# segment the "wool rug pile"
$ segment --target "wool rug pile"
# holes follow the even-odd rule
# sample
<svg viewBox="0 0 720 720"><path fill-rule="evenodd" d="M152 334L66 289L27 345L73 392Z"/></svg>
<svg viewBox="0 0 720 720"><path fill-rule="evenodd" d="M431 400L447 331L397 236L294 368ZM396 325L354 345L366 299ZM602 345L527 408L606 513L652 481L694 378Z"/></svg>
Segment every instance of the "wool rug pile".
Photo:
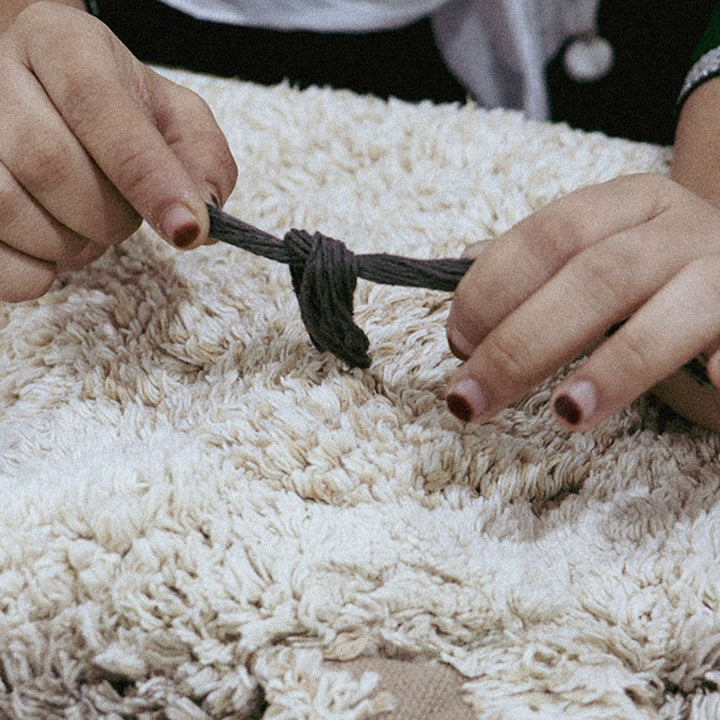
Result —
<svg viewBox="0 0 720 720"><path fill-rule="evenodd" d="M2 718L145 720L372 718L708 720L720 716L720 440L644 397L591 433L569 434L554 424L547 403L555 377L484 426L463 425L448 412L443 399L447 377L456 365L444 339L449 294L358 282L355 318L371 339L372 366L355 370L314 348L304 331L286 267L221 244L177 253L145 228L87 268L66 275L39 301L0 307L0 712ZM517 113L466 106L412 105L324 89L270 88L165 69L165 75L203 95L226 131L241 175L227 211L279 236L291 227L322 230L358 252L388 251L417 257L458 256L467 244L495 237L532 211L579 186L635 171L667 172L668 150L529 121Z"/></svg>

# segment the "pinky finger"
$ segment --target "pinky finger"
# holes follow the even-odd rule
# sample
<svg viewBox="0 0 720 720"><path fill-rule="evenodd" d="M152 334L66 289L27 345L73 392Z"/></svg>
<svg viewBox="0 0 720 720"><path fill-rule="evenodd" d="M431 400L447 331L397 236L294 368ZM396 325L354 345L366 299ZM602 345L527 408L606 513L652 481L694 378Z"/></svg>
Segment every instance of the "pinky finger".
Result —
<svg viewBox="0 0 720 720"><path fill-rule="evenodd" d="M49 290L56 276L56 267L54 263L33 257L0 243L0 300L13 303L38 298Z"/></svg>

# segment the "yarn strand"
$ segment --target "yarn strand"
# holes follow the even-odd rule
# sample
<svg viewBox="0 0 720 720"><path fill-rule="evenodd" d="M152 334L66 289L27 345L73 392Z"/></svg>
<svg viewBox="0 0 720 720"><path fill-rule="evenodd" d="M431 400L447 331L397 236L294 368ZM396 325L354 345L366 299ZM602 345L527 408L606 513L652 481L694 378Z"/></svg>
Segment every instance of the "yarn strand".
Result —
<svg viewBox="0 0 720 720"><path fill-rule="evenodd" d="M453 292L472 263L472 259L460 258L418 259L384 253L354 254L342 242L317 232L312 235L302 230L290 230L281 240L208 204L210 219L210 236L260 256L289 265L293 286L300 308L300 314L313 344L319 351L329 351L352 367L368 368L370 364L369 339L353 320L353 296L358 278L384 284L432 289ZM695 358L682 366L682 370L700 385L711 385L704 362Z"/></svg>
<svg viewBox="0 0 720 720"><path fill-rule="evenodd" d="M340 241L317 232L311 235L303 230L289 230L282 240L234 217L208 204L211 237L268 259L289 265L294 290L299 303L301 317L315 347L321 351L329 351L353 367L367 368L370 364L369 339L353 320L353 297L358 278L389 285L425 288L453 292L472 263L471 259L459 258L418 259L384 253L354 254Z"/></svg>

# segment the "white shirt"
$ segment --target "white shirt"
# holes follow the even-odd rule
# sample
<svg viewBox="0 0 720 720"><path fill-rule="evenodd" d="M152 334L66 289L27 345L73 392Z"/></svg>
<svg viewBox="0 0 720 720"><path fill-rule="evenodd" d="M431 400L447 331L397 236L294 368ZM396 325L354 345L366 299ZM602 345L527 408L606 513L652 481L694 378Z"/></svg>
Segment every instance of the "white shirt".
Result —
<svg viewBox="0 0 720 720"><path fill-rule="evenodd" d="M593 29L598 0L163 0L166 4L195 17L216 22L274 29L355 32L401 27L427 16L431 17L437 44L449 67L479 103L488 107L499 106L521 108L531 117L544 120L549 115L543 67L566 37Z"/></svg>

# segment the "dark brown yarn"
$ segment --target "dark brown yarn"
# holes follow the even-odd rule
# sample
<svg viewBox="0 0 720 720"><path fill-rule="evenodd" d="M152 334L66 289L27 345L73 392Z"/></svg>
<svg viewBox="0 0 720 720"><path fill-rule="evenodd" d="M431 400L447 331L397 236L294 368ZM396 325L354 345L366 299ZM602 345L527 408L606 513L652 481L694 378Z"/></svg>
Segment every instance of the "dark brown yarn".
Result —
<svg viewBox="0 0 720 720"><path fill-rule="evenodd" d="M352 366L365 368L370 365L368 337L353 321L353 296L358 278L385 284L453 291L472 263L472 259L450 258L424 260L382 253L354 254L341 242L318 232L311 235L304 230L289 230L281 240L208 204L210 219L210 236L263 257L289 265L293 287L299 303L301 316L315 347L321 351L329 351Z"/></svg>
<svg viewBox="0 0 720 720"><path fill-rule="evenodd" d="M329 351L353 367L367 368L370 364L368 337L353 321L353 297L358 277L383 284L419 287L453 292L474 260L464 258L416 259L383 253L355 255L341 242L317 232L312 235L302 230L290 230L281 240L225 213L213 206L207 205L210 216L210 236L258 255L289 265L293 287L299 303L301 316L315 347L321 351ZM694 357L681 369L701 386L711 385L704 361ZM622 321L609 329L608 337L621 326Z"/></svg>

